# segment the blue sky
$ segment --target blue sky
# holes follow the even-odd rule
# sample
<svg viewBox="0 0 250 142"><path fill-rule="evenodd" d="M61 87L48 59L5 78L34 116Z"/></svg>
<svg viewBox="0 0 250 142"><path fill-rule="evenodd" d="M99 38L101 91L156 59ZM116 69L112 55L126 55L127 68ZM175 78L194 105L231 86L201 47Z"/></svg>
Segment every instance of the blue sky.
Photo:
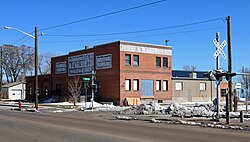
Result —
<svg viewBox="0 0 250 142"><path fill-rule="evenodd" d="M164 45L166 39L170 40L169 44L173 50L173 69L182 69L184 65L196 66L198 70L210 70L215 68L215 60L213 56L215 49L213 41L216 32L221 32L221 40L227 40L226 21L221 20L188 26L141 33L107 36L86 36L76 37L72 36L68 37L52 36L50 35L88 35L114 33L136 31L176 26L204 21L231 16L231 25L233 56L233 70L236 71L240 70L242 66L250 67L249 60L250 46L249 42L250 34L250 0L167 0L166 1L156 4L108 16L61 27L43 31L44 35L39 37L39 53L44 54L49 52L55 55L62 55L72 51L83 49L85 45L92 46L120 40ZM144 4L153 2L158 0L76 0L72 1L68 0L44 0L40 1L36 0L1 0L0 19L0 45L7 44L12 44L16 45L23 44L33 46L35 42L31 39L23 43L22 42L26 39L13 43L24 36L16 31L4 30L5 25L18 28L29 33L33 32L35 26L42 29L66 23L84 19L116 11ZM223 69L227 69L227 59L221 61L221 65ZM224 49L227 55L227 46Z"/></svg>

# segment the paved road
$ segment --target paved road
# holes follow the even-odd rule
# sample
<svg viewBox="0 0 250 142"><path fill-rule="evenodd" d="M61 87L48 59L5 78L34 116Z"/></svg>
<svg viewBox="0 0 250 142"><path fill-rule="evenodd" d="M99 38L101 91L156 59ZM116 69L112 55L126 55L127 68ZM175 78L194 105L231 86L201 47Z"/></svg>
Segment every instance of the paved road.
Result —
<svg viewBox="0 0 250 142"><path fill-rule="evenodd" d="M101 142L144 142L179 142L183 141L188 142L217 142L215 141L222 142L226 141L229 142L250 142L250 132L230 130L226 130L179 125L155 124L144 121L123 121L114 119L112 113L104 112L79 112L57 113L42 113L20 112L6 111L0 110L0 142Z"/></svg>

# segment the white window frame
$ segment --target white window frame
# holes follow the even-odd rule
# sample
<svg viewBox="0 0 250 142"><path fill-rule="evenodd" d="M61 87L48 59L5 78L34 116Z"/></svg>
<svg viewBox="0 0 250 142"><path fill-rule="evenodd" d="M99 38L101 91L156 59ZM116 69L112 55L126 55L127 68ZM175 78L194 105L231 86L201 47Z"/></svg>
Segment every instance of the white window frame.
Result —
<svg viewBox="0 0 250 142"><path fill-rule="evenodd" d="M175 89L176 91L180 91L183 90L183 82L176 82L175 85Z"/></svg>
<svg viewBox="0 0 250 142"><path fill-rule="evenodd" d="M200 82L200 91L206 91L206 83L204 82Z"/></svg>
<svg viewBox="0 0 250 142"><path fill-rule="evenodd" d="M130 91L131 89L131 80L129 79L125 79L125 91Z"/></svg>
<svg viewBox="0 0 250 142"><path fill-rule="evenodd" d="M168 91L168 80L163 80L162 86L163 84L162 89L164 91Z"/></svg>
<svg viewBox="0 0 250 142"><path fill-rule="evenodd" d="M138 91L139 89L139 80L138 79L134 79L133 82L133 89L134 91Z"/></svg>
<svg viewBox="0 0 250 142"><path fill-rule="evenodd" d="M161 91L161 80L156 80L156 91Z"/></svg>

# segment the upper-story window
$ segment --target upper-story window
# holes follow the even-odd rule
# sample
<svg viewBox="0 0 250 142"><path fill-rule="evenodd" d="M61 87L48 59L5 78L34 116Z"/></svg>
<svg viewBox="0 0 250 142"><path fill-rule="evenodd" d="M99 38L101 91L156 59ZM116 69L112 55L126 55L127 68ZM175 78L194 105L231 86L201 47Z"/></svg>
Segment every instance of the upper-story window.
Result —
<svg viewBox="0 0 250 142"><path fill-rule="evenodd" d="M131 66L131 55L129 54L125 54L125 65L127 66Z"/></svg>
<svg viewBox="0 0 250 142"><path fill-rule="evenodd" d="M163 67L166 68L168 67L168 58L167 57L163 57Z"/></svg>
<svg viewBox="0 0 250 142"><path fill-rule="evenodd" d="M133 55L133 65L135 66L139 66L139 55Z"/></svg>
<svg viewBox="0 0 250 142"><path fill-rule="evenodd" d="M156 57L156 67L161 67L161 57Z"/></svg>

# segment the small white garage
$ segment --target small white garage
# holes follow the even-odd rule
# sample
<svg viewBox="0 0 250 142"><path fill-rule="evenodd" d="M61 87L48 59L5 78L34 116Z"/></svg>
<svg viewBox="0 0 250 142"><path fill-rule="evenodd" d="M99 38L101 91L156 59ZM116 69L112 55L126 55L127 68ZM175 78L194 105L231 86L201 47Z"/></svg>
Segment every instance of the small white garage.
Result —
<svg viewBox="0 0 250 142"><path fill-rule="evenodd" d="M8 98L6 99L13 100L24 100L25 98L25 83L20 82L17 82L8 84L2 86L2 92L6 94L7 94Z"/></svg>

